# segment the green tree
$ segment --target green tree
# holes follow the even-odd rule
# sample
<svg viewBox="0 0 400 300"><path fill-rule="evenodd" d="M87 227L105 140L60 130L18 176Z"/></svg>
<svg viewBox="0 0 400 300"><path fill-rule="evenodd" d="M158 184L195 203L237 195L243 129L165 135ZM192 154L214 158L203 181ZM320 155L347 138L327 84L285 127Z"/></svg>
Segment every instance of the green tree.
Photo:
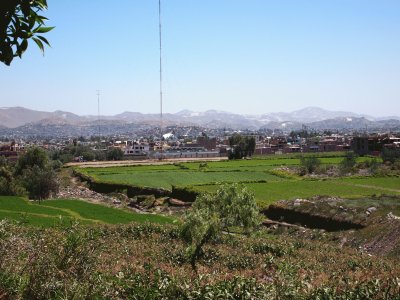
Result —
<svg viewBox="0 0 400 300"><path fill-rule="evenodd" d="M351 172L354 168L356 164L356 162L357 156L353 153L355 152L347 152L345 155L345 156L341 162L340 161L339 168L341 173L346 173Z"/></svg>
<svg viewBox="0 0 400 300"><path fill-rule="evenodd" d="M315 156L311 156L305 157L307 156L302 156L300 159L300 164L301 172L305 174L310 174L316 171L320 165L321 163L321 161Z"/></svg>
<svg viewBox="0 0 400 300"><path fill-rule="evenodd" d="M58 192L58 180L52 164L49 159L45 150L38 147L33 147L28 149L26 153L20 156L16 164L14 172L16 178L20 186L24 187L29 194L30 198L39 200L47 198L53 193Z"/></svg>
<svg viewBox="0 0 400 300"><path fill-rule="evenodd" d="M181 228L181 234L184 240L191 245L187 249L193 270L197 271L196 262L203 253L202 247L207 243L218 238L224 230L229 233L231 227L241 227L246 234L250 234L260 223L261 219L254 195L244 187L234 184L232 185L223 185L213 194L203 194L198 197L194 203L191 211L185 216L185 220Z"/></svg>
<svg viewBox="0 0 400 300"><path fill-rule="evenodd" d="M107 151L106 156L107 160L122 160L124 156L124 152L119 148L112 148L108 150Z"/></svg>
<svg viewBox="0 0 400 300"><path fill-rule="evenodd" d="M29 194L29 198L39 200L45 199L49 197L53 193L57 193L59 188L59 184L56 178L57 178L55 171L49 165L44 168L41 168L37 165L32 167L24 170L22 176L20 177L21 185L27 190Z"/></svg>
<svg viewBox="0 0 400 300"><path fill-rule="evenodd" d="M235 134L230 137L229 138L229 143L232 149L230 150L229 155L229 159L240 159L247 156L252 156L255 150L256 144L255 138L253 137L243 136L239 134Z"/></svg>
<svg viewBox="0 0 400 300"><path fill-rule="evenodd" d="M0 156L0 195L5 195L9 196L16 195L22 195L24 194L24 190L17 184L14 176L12 171L12 167L6 158Z"/></svg>
<svg viewBox="0 0 400 300"><path fill-rule="evenodd" d="M396 148L385 148L387 147L383 148L381 156L382 156L382 160L385 162L395 163L396 161L400 160L400 149Z"/></svg>
<svg viewBox="0 0 400 300"><path fill-rule="evenodd" d="M45 24L46 18L39 13L47 9L47 0L2 0L0 6L0 61L9 66L15 57L21 57L28 47L28 42L30 38L35 42L42 52L44 53L44 45L50 45L46 38L39 34L42 34L50 31L55 27L46 27Z"/></svg>
<svg viewBox="0 0 400 300"><path fill-rule="evenodd" d="M246 147L247 155L251 157L254 154L256 146L256 142L254 137L246 137Z"/></svg>
<svg viewBox="0 0 400 300"><path fill-rule="evenodd" d="M46 152L42 149L38 147L32 147L28 149L26 153L20 156L17 162L15 169L15 174L18 175L22 175L22 174L25 169L32 168L33 166L37 166L42 169L44 169L49 162L49 158Z"/></svg>

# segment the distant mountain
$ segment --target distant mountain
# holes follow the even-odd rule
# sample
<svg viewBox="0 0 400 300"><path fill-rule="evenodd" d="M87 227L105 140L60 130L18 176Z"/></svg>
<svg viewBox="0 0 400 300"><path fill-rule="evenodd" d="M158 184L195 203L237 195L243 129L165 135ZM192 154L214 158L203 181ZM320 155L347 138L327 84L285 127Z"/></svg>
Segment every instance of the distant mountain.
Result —
<svg viewBox="0 0 400 300"><path fill-rule="evenodd" d="M306 123L322 121L327 119L331 119L343 117L364 117L373 120L374 118L370 116L357 114L352 112L336 111L331 111L327 110L317 107L306 107L306 108L294 111L290 113L281 112L275 113L271 113L265 114L261 116L262 119L267 120L278 122L285 121L293 121L297 122Z"/></svg>
<svg viewBox="0 0 400 300"><path fill-rule="evenodd" d="M58 111L54 112L49 112L37 111L28 109L21 107L12 107L10 108L0 108L0 125L10 128L18 127L29 123L52 119L59 120L64 120L67 122L72 122L80 120L80 116L67 112Z"/></svg>
<svg viewBox="0 0 400 300"><path fill-rule="evenodd" d="M291 130L301 128L303 124L315 129L339 129L346 128L350 129L373 128L396 128L400 122L400 117L382 118L376 118L351 112L337 111L331 111L316 107L308 107L303 109L290 112L267 113L258 115L244 115L215 110L210 110L203 112L196 112L188 110L183 110L174 114L167 113L163 114L163 126L176 125L193 125L211 128L220 128L247 129L256 130L261 128ZM0 126L4 126L8 128L18 128L25 126L24 129L43 126L93 126L96 124L107 124L107 126L127 124L131 124L155 126L159 126L160 122L160 114L145 114L137 112L125 112L112 116L100 116L100 121L97 116L80 116L69 112L61 111L49 112L37 111L19 107L12 107L10 108L0 108Z"/></svg>
<svg viewBox="0 0 400 300"><path fill-rule="evenodd" d="M393 129L400 128L400 120L395 120L393 119L389 120L373 121L363 117L359 118L355 117L343 117L345 118L338 117L340 118L329 119L321 121L309 123L307 124L310 128L319 130L328 129L336 129L340 130L345 129L361 130L384 129Z"/></svg>

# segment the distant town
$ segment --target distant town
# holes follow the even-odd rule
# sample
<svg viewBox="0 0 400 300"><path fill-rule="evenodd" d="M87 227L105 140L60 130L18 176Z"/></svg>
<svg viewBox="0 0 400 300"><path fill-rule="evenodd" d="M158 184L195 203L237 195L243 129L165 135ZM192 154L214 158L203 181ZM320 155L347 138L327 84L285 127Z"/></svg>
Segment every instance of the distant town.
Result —
<svg viewBox="0 0 400 300"><path fill-rule="evenodd" d="M40 138L34 137L18 138L3 136L0 143L0 155L15 161L29 146L38 146L50 151L64 153L67 148L78 147L82 148L81 155L64 157L64 162L75 161L91 161L107 159L106 153L116 149L120 150L121 155L110 159L127 160L132 159L137 160L154 159L230 157L238 144L231 140L235 136L239 136L254 140L253 145L242 157L249 158L253 155L269 155L293 153L326 152L347 151L351 150L360 155L370 155L379 156L382 150L386 148L400 148L400 132L381 132L377 133L337 131L326 130L320 131L309 131L306 126L301 130L286 132L279 130L235 130L223 128L217 129L211 129L195 126L169 126L162 129L167 133L160 134L160 127L150 127L143 131L141 136L115 135L95 135L89 136Z"/></svg>

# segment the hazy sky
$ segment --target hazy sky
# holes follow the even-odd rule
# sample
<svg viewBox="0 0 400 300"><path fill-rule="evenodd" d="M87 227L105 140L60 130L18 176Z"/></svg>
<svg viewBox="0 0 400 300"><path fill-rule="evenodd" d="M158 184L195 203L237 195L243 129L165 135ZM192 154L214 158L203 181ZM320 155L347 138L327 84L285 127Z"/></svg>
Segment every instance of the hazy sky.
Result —
<svg viewBox="0 0 400 300"><path fill-rule="evenodd" d="M400 0L274 0L162 0L164 79L164 112L177 112L184 109L199 111L214 109L246 114L255 114L280 111L291 111L309 106L319 106L327 109L352 111L379 116L400 114ZM22 60L16 58L11 66L0 65L0 107L19 106L45 111L64 110L80 114L97 114L97 89L101 90L101 114L108 115L128 111L159 113L158 0L121 0L117 1L95 0L48 0L49 9L45 14L50 20L48 24L57 28L46 36L52 44L43 57L37 47L31 43Z"/></svg>

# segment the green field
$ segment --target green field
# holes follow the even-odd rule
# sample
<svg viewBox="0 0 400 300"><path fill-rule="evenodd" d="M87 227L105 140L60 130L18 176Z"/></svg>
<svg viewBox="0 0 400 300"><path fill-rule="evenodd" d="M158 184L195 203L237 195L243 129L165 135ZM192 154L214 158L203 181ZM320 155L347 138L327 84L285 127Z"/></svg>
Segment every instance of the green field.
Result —
<svg viewBox="0 0 400 300"><path fill-rule="evenodd" d="M13 219L25 224L46 227L68 223L73 220L77 220L81 223L88 224L95 223L118 224L123 224L133 222L151 222L163 224L164 223L172 223L172 219L163 216L148 214L139 214L132 212L77 200L47 200L40 203L31 202L26 199L19 197L0 196L0 219L8 218Z"/></svg>
<svg viewBox="0 0 400 300"><path fill-rule="evenodd" d="M78 169L78 171L90 176L96 181L100 182L129 184L137 186L161 188L171 190L172 186L189 187L202 192L211 192L216 190L221 183L242 183L254 192L260 206L264 206L281 199L305 198L320 195L335 196L353 198L384 194L393 195L400 195L400 178L396 177L379 178L375 177L350 177L338 179L310 180L295 176L289 179L272 172L276 168L288 166L297 166L301 163L299 157L292 155L284 156L270 156L260 159L208 162L206 167L201 167L201 163L194 162L158 165ZM319 158L324 165L338 165L343 158L337 152L336 155ZM359 157L356 162L363 162L372 158L366 157Z"/></svg>
<svg viewBox="0 0 400 300"><path fill-rule="evenodd" d="M254 193L257 201L262 208L278 200L289 200L299 198L307 198L315 196L335 196L347 198L359 198L374 195L380 195L384 194L391 195L400 195L400 189L396 191L387 189L384 186L374 185L374 178L368 178L363 181L369 187L363 186L358 186L358 180L355 179L356 183L354 185L351 178L345 181L335 179L322 181L300 180L295 181L291 180L278 182L262 183L250 183L245 185ZM218 185L207 185L203 186L195 186L194 188L200 191L207 192L214 192L218 187ZM396 178L398 184L400 184L400 179Z"/></svg>

